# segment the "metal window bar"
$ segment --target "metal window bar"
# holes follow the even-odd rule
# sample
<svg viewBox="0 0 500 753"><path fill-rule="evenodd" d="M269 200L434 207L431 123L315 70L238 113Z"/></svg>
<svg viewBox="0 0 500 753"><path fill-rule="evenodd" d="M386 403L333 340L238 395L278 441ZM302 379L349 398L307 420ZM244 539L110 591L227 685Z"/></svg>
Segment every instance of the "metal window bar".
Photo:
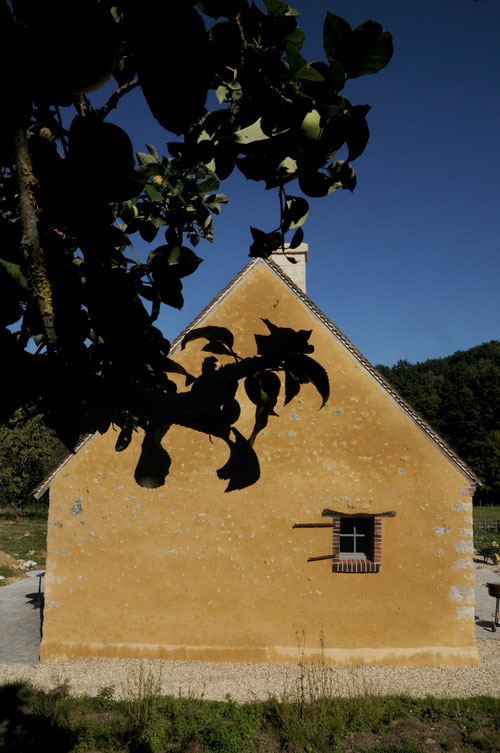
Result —
<svg viewBox="0 0 500 753"><path fill-rule="evenodd" d="M359 522L354 519L342 519L340 529L340 558L348 558L361 559L368 558L368 549L370 545L371 535L367 527L367 521L364 520Z"/></svg>

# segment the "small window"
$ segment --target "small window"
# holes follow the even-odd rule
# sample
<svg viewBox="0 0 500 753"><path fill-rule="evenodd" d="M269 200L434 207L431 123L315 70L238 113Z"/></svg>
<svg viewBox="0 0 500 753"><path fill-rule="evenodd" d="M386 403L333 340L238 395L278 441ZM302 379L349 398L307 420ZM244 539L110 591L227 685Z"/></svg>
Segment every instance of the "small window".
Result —
<svg viewBox="0 0 500 753"><path fill-rule="evenodd" d="M386 513L379 516L375 515L354 515L338 513L333 515L333 554L332 571L342 573L378 573L381 566L381 550L382 518Z"/></svg>
<svg viewBox="0 0 500 753"><path fill-rule="evenodd" d="M340 558L357 559L364 559L373 560L374 521L373 518L364 518L350 517L340 519L340 549L339 554Z"/></svg>

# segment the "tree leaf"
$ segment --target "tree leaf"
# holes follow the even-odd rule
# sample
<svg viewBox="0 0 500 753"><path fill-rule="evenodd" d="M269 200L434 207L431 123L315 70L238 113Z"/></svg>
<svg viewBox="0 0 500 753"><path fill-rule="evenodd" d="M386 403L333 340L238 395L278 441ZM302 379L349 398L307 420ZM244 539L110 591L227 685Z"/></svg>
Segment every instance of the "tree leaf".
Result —
<svg viewBox="0 0 500 753"><path fill-rule="evenodd" d="M290 44L294 45L298 50L300 50L305 39L305 34L301 28L297 26L292 32L285 37L283 41Z"/></svg>
<svg viewBox="0 0 500 753"><path fill-rule="evenodd" d="M248 376L245 380L244 385L247 395L252 402L256 405L270 406L270 411L274 410L281 386L280 378L273 371L258 371L256 374Z"/></svg>
<svg viewBox="0 0 500 753"><path fill-rule="evenodd" d="M300 391L300 383L298 379L287 369L285 369L285 397L284 404L287 405Z"/></svg>
<svg viewBox="0 0 500 753"><path fill-rule="evenodd" d="M115 451L120 452L124 451L129 445L131 441L133 429L133 425L131 423L122 428L120 432L115 445Z"/></svg>
<svg viewBox="0 0 500 753"><path fill-rule="evenodd" d="M209 54L210 50L208 36L203 19L191 2L157 2L145 4L126 2L124 6L124 20L129 33L130 43L137 69L138 78L145 98L154 117L165 129L178 135L186 131L203 116L210 76ZM152 40L151 34L154 29L162 29L163 44L159 44ZM150 19L154 17L154 27Z"/></svg>
<svg viewBox="0 0 500 753"><path fill-rule="evenodd" d="M183 350L188 342L198 339L204 338L212 342L218 342L222 343L232 350L234 339L233 333L225 327L213 326L206 326L191 330L183 337L181 348Z"/></svg>
<svg viewBox="0 0 500 753"><path fill-rule="evenodd" d="M268 8L269 15L276 16L289 16L296 17L301 14L294 8L290 6L282 0L264 0L267 10Z"/></svg>
<svg viewBox="0 0 500 753"><path fill-rule="evenodd" d="M327 11L323 29L323 45L326 56L329 61L334 60L338 62L345 67L345 63L349 58L349 54L352 35L352 30L350 25L344 18Z"/></svg>
<svg viewBox="0 0 500 753"><path fill-rule="evenodd" d="M186 370L182 365L172 359L165 357L163 364L164 370L168 373L176 373L181 375L185 377L185 381L186 385L189 385L195 381L195 377L194 377L189 373Z"/></svg>
<svg viewBox="0 0 500 753"><path fill-rule="evenodd" d="M356 28L353 33L353 50L352 61L346 68L346 72L349 78L353 78L378 72L388 64L393 54L393 46L392 35L378 23L372 20L368 20Z"/></svg>
<svg viewBox="0 0 500 753"><path fill-rule="evenodd" d="M284 231L286 232L291 229L295 229L304 224L307 219L309 211L309 205L306 199L302 197L292 196L287 196L284 215Z"/></svg>
<svg viewBox="0 0 500 753"><path fill-rule="evenodd" d="M219 341L211 341L203 347L202 351L208 352L219 355L223 355L232 356L232 352L228 348L228 347Z"/></svg>
<svg viewBox="0 0 500 753"><path fill-rule="evenodd" d="M261 118L254 122L254 123L233 133L233 140L237 143L244 145L268 139L270 136L264 133L261 127Z"/></svg>
<svg viewBox="0 0 500 753"><path fill-rule="evenodd" d="M301 69L307 66L307 62L306 58L302 55L295 45L290 43L286 45L286 60L293 74L294 74Z"/></svg>
<svg viewBox="0 0 500 753"><path fill-rule="evenodd" d="M152 271L154 279L160 279L163 274L174 274L178 279L192 274L203 260L199 257L189 248L185 246L173 245L163 245L156 248L150 255L148 259L148 263Z"/></svg>
<svg viewBox="0 0 500 753"><path fill-rule="evenodd" d="M249 442L245 439L237 429L233 427L232 430L235 436L235 441L228 439L226 441L230 449L230 455L228 460L223 467L217 470L218 477L223 480L229 480L228 486L226 487L225 492L241 489L243 489L257 482L260 476L260 469L258 459L256 454Z"/></svg>
<svg viewBox="0 0 500 753"><path fill-rule="evenodd" d="M161 302L179 310L183 308L184 300L182 293L182 283L177 275L168 272L167 268L162 274L154 273L152 274Z"/></svg>
<svg viewBox="0 0 500 753"><path fill-rule="evenodd" d="M266 233L254 227L250 227L251 233L254 240L250 247L249 256L266 259L267 258L282 245L282 235L278 232Z"/></svg>
<svg viewBox="0 0 500 753"><path fill-rule="evenodd" d="M154 146L150 144L146 144L146 148L147 148L149 153L156 161L157 163L159 160L159 154L157 150Z"/></svg>
<svg viewBox="0 0 500 753"><path fill-rule="evenodd" d="M304 232L302 228L300 226L295 232L290 242L289 247L290 249L294 249L300 246L300 245L303 241L304 236Z"/></svg>
<svg viewBox="0 0 500 753"><path fill-rule="evenodd" d="M322 403L321 408L325 405L329 398L330 391L328 374L324 368L316 361L307 355L300 353L291 354L287 360L286 367L300 383L312 383L319 393L322 399Z"/></svg>
<svg viewBox="0 0 500 753"><path fill-rule="evenodd" d="M307 170L299 174L299 185L301 190L309 197L316 198L326 196L334 190L335 181L325 173Z"/></svg>
<svg viewBox="0 0 500 753"><path fill-rule="evenodd" d="M225 85L219 85L215 91L216 96L220 104L221 104L227 101L230 101L231 97L230 96L230 92L229 88Z"/></svg>
<svg viewBox="0 0 500 753"><path fill-rule="evenodd" d="M341 91L345 87L346 76L345 71L342 65L336 60L330 59L329 63L330 65L330 75L329 79L333 88L337 92Z"/></svg>
<svg viewBox="0 0 500 753"><path fill-rule="evenodd" d="M142 222L139 228L139 232L143 240L148 243L151 243L157 235L158 229L152 222Z"/></svg>
<svg viewBox="0 0 500 753"><path fill-rule="evenodd" d="M349 163L342 160L329 164L327 171L330 177L334 179L334 183L329 192L330 193L340 187L351 191L352 192L356 186L356 177L354 169Z"/></svg>
<svg viewBox="0 0 500 753"><path fill-rule="evenodd" d="M10 262L4 259L0 258L0 265L13 281L14 280L22 289L28 289L29 285L28 281L21 271L20 265Z"/></svg>
<svg viewBox="0 0 500 753"><path fill-rule="evenodd" d="M293 77L296 79L314 82L322 82L326 80L323 75L311 65L305 65L299 69L295 72Z"/></svg>
<svg viewBox="0 0 500 753"><path fill-rule="evenodd" d="M155 157L150 154L148 154L141 152L137 152L136 155L138 161L141 165L145 165L156 164L158 161L158 157Z"/></svg>
<svg viewBox="0 0 500 753"><path fill-rule="evenodd" d="M170 469L171 461L169 454L161 445L161 440L165 432L158 428L151 431L147 429L142 445L141 454L135 470L134 477L139 486L150 489L157 488L163 485Z"/></svg>
<svg viewBox="0 0 500 753"><path fill-rule="evenodd" d="M315 347L308 342L313 330L302 330L296 331L287 327L279 327L275 325L267 319L262 319L271 333L270 335L262 335L258 334L254 335L256 341L258 354L272 359L276 362L287 359L289 355L297 353L301 354L306 353L312 353Z"/></svg>
<svg viewBox="0 0 500 753"><path fill-rule="evenodd" d="M366 147L369 139L369 128L365 117L366 111L366 107L353 107L351 112L352 116L351 120L351 124L347 131L346 142L349 151L347 161L352 161L361 155Z"/></svg>
<svg viewBox="0 0 500 753"><path fill-rule="evenodd" d="M164 198L162 194L156 187L151 184L147 184L144 188L144 191L150 200L154 202L163 202Z"/></svg>

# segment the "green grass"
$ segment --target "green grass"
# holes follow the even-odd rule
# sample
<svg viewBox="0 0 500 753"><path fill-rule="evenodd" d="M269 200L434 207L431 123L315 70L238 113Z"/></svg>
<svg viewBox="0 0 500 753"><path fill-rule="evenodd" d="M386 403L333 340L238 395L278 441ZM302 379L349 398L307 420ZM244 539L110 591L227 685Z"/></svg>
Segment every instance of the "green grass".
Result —
<svg viewBox="0 0 500 753"><path fill-rule="evenodd" d="M47 514L46 508L39 505L33 510L29 510L23 521L17 521L13 519L10 511L0 512L0 552L4 552L15 559L30 560L37 562L37 569L44 569L46 562ZM11 569L0 564L0 574L7 580L0 580L0 585L5 584L13 577L19 577L20 571Z"/></svg>
<svg viewBox="0 0 500 753"><path fill-rule="evenodd" d="M474 546L479 551L486 547L491 546L493 541L500 541L500 533L492 530L486 530L474 525ZM477 521L500 520L500 506L473 506L473 520L475 524Z"/></svg>
<svg viewBox="0 0 500 753"><path fill-rule="evenodd" d="M500 506L473 506L473 517L474 521L485 520L500 520Z"/></svg>
<svg viewBox="0 0 500 753"><path fill-rule="evenodd" d="M40 740L49 739L51 753L279 753L341 753L347 740L351 753L419 753L425 746L413 731L414 719L419 721L420 734L437 737L442 723L464 742L457 753L496 753L500 745L500 700L487 697L456 699L389 697L366 694L357 698L316 697L308 699L272 698L267 701L238 704L230 698L223 702L158 695L155 681L143 676L136 679L128 700L115 700L113 687L103 688L96 697L70 697L64 687L52 692L38 691L25 682L0 687L0 751L29 753L40 750ZM390 738L390 728L396 722L405 731L397 741ZM377 735L377 745L363 743L364 731Z"/></svg>

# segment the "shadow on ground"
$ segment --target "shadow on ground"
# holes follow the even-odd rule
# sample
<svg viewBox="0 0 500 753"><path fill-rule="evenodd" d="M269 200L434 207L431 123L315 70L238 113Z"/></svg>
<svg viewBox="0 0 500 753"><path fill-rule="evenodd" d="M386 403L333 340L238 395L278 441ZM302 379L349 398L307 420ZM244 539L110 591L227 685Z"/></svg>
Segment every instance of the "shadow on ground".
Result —
<svg viewBox="0 0 500 753"><path fill-rule="evenodd" d="M26 685L19 683L0 687L0 753L38 753L43 747L43 741L50 742L50 753L69 753L74 747L76 742L74 734L65 727L65 721L57 722L53 715L44 715L44 700L42 695L39 696L40 702L38 709L33 707L33 703L27 704L28 697L32 698L32 691L28 689ZM62 686L51 693L53 703L54 697L63 697L66 693L66 689Z"/></svg>

